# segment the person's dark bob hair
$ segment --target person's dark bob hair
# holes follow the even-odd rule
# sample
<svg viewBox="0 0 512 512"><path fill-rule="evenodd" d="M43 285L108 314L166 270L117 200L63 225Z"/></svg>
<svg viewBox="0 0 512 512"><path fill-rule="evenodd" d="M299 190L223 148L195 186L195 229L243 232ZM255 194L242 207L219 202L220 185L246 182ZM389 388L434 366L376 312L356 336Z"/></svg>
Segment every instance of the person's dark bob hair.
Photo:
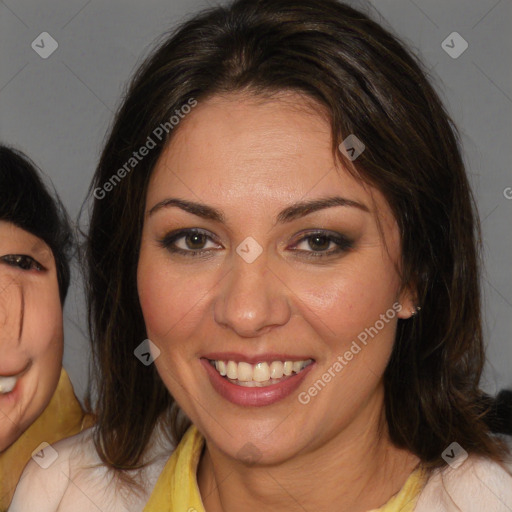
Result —
<svg viewBox="0 0 512 512"><path fill-rule="evenodd" d="M43 182L34 163L20 151L0 144L0 220L11 223L43 240L51 250L55 260L61 303L64 304L70 281L70 255L73 244L73 239L68 217L62 204L55 193L53 197Z"/></svg>
<svg viewBox="0 0 512 512"><path fill-rule="evenodd" d="M137 468L158 419L165 413L176 444L189 425L153 367L143 366L132 352L147 336L137 293L136 275L148 182L161 152L179 126L173 129L169 119L192 101L202 102L215 95L238 93L266 98L292 90L317 103L319 113L327 113L332 128L332 153L355 177L383 192L394 214L401 234L401 276L403 285L414 288L422 312L408 320L399 320L394 348L384 376L386 420L393 443L417 455L428 469L443 465L441 453L455 440L469 452L500 460L507 448L491 431L489 417L492 405L478 388L484 362L479 281L479 223L463 163L458 133L420 63L395 36L364 14L335 0L238 0L225 7L216 7L198 14L165 38L137 71L123 99L106 142L91 187L92 210L86 250L89 316L96 379L98 423L94 442L103 461L114 468ZM340 142L354 133L367 148L352 164L338 149ZM151 137L154 146L142 157L133 154L146 145ZM166 125L170 134L159 138L155 134Z"/></svg>

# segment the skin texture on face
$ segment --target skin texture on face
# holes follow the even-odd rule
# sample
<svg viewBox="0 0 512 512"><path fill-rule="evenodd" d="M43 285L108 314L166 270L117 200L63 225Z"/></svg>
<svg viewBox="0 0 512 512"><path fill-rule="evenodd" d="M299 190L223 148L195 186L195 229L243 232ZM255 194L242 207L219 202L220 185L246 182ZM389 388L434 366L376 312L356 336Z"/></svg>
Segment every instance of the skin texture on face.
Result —
<svg viewBox="0 0 512 512"><path fill-rule="evenodd" d="M0 394L0 452L9 447L37 418L48 404L56 388L60 376L63 348L63 330L62 311L54 257L49 247L39 238L8 222L0 221L0 345L2 352L0 363L0 384L15 383L8 378L13 377L17 383L11 392Z"/></svg>
<svg viewBox="0 0 512 512"><path fill-rule="evenodd" d="M286 473L330 468L333 474L364 458L395 460L383 427L383 374L393 346L397 319L410 317L412 305L409 295L402 293L397 268L400 252L398 228L381 192L357 181L333 161L329 122L302 97L291 93L267 101L242 95L216 96L201 103L185 118L155 167L149 184L138 271L138 292L149 337L162 352L155 362L163 382L195 425L206 437L207 449L199 470L201 490L213 485L208 473L220 478L236 468L244 470L244 485L253 499L266 502L243 462L247 450L257 453L257 463L250 466L256 472L260 466L286 468ZM264 407L242 406L227 400L212 387L201 358L210 353L235 353L254 358L274 354L315 361L298 388L282 399ZM299 394L306 391L346 353L362 331L372 326L399 301L401 308L368 342L321 391L306 404L299 402ZM304 215L278 215L295 203L335 197L341 197L353 203L316 210ZM173 198L207 205L221 211L225 220L206 219L165 202ZM249 236L263 249L260 255L249 263L236 251ZM206 237L171 238L177 230L199 228ZM311 233L336 237L339 245L331 240L304 238ZM214 511L221 501L224 507L232 495L210 505ZM172 252L173 246L189 253ZM377 218L385 237L384 245ZM351 453L356 446L361 455ZM261 475L255 479L263 486Z"/></svg>

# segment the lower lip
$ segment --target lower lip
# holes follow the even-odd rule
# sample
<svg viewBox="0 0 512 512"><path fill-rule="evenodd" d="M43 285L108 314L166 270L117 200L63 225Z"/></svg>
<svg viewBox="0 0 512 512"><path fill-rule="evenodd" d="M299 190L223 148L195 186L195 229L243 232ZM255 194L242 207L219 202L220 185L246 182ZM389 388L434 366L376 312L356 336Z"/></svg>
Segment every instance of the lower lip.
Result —
<svg viewBox="0 0 512 512"><path fill-rule="evenodd" d="M294 392L300 385L315 363L314 362L306 367L300 372L278 383L263 387L245 387L234 384L220 375L207 359L200 359L208 375L210 381L214 389L224 398L237 405L258 407L273 404L285 398Z"/></svg>

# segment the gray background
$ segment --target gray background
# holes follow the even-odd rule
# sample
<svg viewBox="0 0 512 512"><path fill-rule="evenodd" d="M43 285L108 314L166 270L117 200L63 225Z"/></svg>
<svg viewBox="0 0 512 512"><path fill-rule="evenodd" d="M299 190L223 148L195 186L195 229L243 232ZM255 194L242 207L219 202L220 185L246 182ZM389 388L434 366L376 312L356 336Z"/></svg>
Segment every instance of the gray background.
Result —
<svg viewBox="0 0 512 512"><path fill-rule="evenodd" d="M96 164L105 135L128 79L159 36L192 12L215 4L213 0L136 1L62 0L0 0L0 140L26 152L52 180L72 218L76 219ZM483 280L485 325L488 359L483 387L492 393L504 386L512 387L512 320L512 241L510 225L512 218L512 164L512 36L512 0L375 0L369 3L350 2L371 12L372 16L399 35L424 61L437 88L461 132L468 172L473 185L483 225L485 268ZM79 398L83 396L87 387L89 348L85 325L85 309L76 262L73 283L65 310L65 362ZM58 43L58 48L48 59L42 59L30 46L42 32L48 32ZM470 46L457 58L453 58L442 48L442 42L455 30ZM457 50L459 42L447 42Z"/></svg>

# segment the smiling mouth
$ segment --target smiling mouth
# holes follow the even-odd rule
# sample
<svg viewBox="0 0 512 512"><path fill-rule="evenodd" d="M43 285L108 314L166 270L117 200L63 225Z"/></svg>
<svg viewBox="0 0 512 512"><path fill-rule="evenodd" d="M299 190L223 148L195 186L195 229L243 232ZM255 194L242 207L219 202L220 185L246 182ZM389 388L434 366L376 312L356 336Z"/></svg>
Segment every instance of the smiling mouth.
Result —
<svg viewBox="0 0 512 512"><path fill-rule="evenodd" d="M245 387L265 387L282 382L304 370L308 366L313 363L312 359L297 361L282 361L276 360L269 363L265 362L261 362L254 364L243 362L216 360L208 360L210 365L214 367L220 375L233 384Z"/></svg>

